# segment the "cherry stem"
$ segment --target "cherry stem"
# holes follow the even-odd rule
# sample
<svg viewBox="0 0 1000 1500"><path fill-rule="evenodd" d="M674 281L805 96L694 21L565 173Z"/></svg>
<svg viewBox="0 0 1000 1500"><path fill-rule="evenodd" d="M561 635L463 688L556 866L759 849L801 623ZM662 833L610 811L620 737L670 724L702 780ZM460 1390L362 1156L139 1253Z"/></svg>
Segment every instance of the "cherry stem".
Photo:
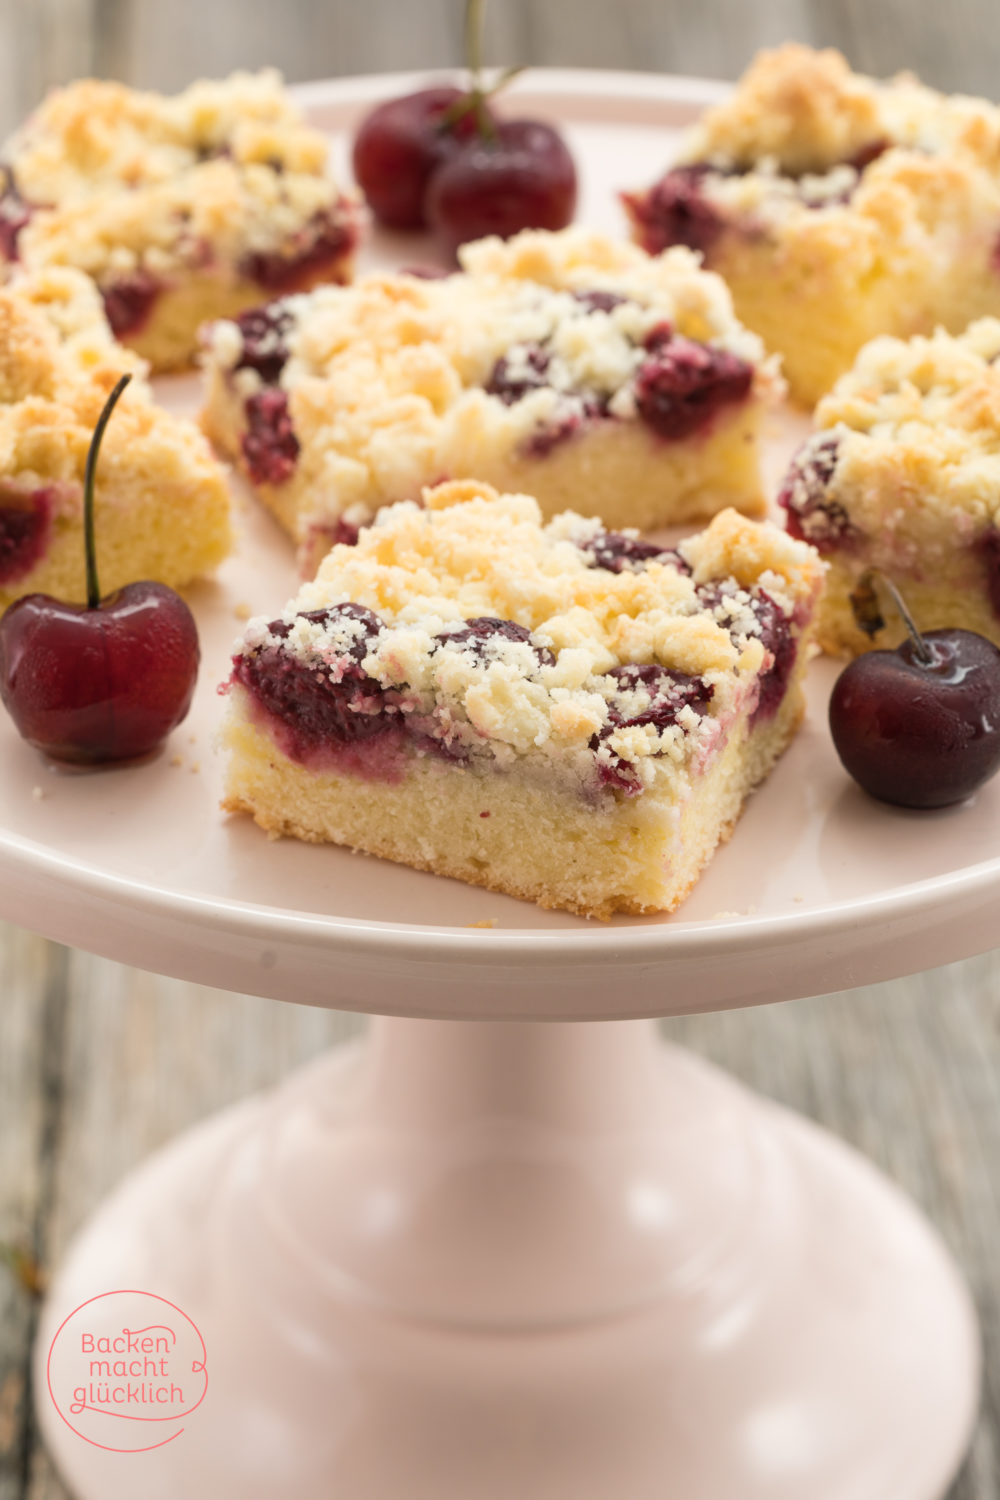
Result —
<svg viewBox="0 0 1000 1500"><path fill-rule="evenodd" d="M84 531L86 566L87 606L92 609L98 607L101 598L99 586L96 553L94 514L94 497L95 475L99 452L104 433L117 402L132 378L130 372L122 375L109 395L98 419L87 454L84 483Z"/></svg>
<svg viewBox="0 0 1000 1500"><path fill-rule="evenodd" d="M860 585L863 589L866 583L870 586L873 579L878 579L887 590L910 635L917 656L924 665L931 665L933 661L933 654L917 625L900 591L890 577L879 569L871 568L862 579Z"/></svg>
<svg viewBox="0 0 1000 1500"><path fill-rule="evenodd" d="M468 93L455 101L442 115L439 128L448 131L469 115L474 115L479 137L491 143L496 139L496 128L486 104L515 78L525 71L525 65L512 66L502 70L489 87L484 86L482 78L482 42L486 0L466 0L464 29L466 65L471 78Z"/></svg>
<svg viewBox="0 0 1000 1500"><path fill-rule="evenodd" d="M483 29L485 10L485 0L466 0L464 33L466 62L471 76L473 93L481 93L482 50Z"/></svg>

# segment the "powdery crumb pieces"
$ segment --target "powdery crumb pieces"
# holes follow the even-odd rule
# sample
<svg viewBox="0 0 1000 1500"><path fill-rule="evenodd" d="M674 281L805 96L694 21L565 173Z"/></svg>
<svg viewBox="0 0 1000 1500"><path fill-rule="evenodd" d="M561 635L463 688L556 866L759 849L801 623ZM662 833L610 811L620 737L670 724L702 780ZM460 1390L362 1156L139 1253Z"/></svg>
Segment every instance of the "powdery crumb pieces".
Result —
<svg viewBox="0 0 1000 1500"><path fill-rule="evenodd" d="M645 784L657 773L684 776L686 763L718 738L718 726L752 694L766 658L750 590L759 585L788 617L807 618L822 581L822 568L812 549L772 527L723 511L702 535L683 544L695 578L670 557L618 572L594 565L587 546L599 524L566 513L544 527L536 501L465 481L425 491L423 508L407 501L385 509L351 548L336 547L284 612L277 635L266 617L251 619L237 648L245 655L277 647L311 669L330 668L360 650L363 670L387 692L406 691L406 713L446 714L452 743L506 765L515 757L533 755L583 781L593 774L594 738L609 728L595 751L601 761L628 760ZM678 712L671 723L646 717L654 691L639 679L629 689L614 671L637 664L704 679L707 693L703 711ZM496 635L469 650L462 627L469 618L508 621L522 636ZM716 583L718 598L698 594L698 583ZM341 615L337 607L348 601L363 611ZM375 632L363 609L374 611L381 627ZM631 723L611 718L612 701Z"/></svg>
<svg viewBox="0 0 1000 1500"><path fill-rule="evenodd" d="M82 525L82 495L87 453L94 427L111 388L124 369L136 377L118 405L102 449L102 473L97 482L98 515L106 511L105 525L115 525L115 511L147 503L152 491L169 511L173 498L177 501L176 526L204 532L190 553L205 559L189 572L179 573L172 550L157 566L174 574L169 580L175 587L219 562L229 548L229 502L225 474L204 437L191 422L155 404L145 377L145 364L113 341L95 287L79 271L62 268L31 272L17 271L0 289L0 483L6 489L33 491L46 486L60 524ZM35 574L25 584L1 591L7 601L31 589ZM61 589L36 583L33 587L58 593Z"/></svg>
<svg viewBox="0 0 1000 1500"><path fill-rule="evenodd" d="M494 918L481 919L482 920L466 924L467 928L472 929L495 929L498 925L498 919Z"/></svg>
<svg viewBox="0 0 1000 1500"><path fill-rule="evenodd" d="M183 765L183 758L181 754L176 753L170 757L170 766L173 768L181 768Z"/></svg>
<svg viewBox="0 0 1000 1500"><path fill-rule="evenodd" d="M198 774L201 768L200 761L193 761L189 769L192 774Z"/></svg>
<svg viewBox="0 0 1000 1500"><path fill-rule="evenodd" d="M1000 319L984 317L956 337L939 330L930 336L876 338L863 348L853 366L818 405L815 416L816 431L803 447L787 474L786 488L807 537L837 546L844 517L864 540L866 561L896 574L917 570L928 574L1000 519Z"/></svg>
<svg viewBox="0 0 1000 1500"><path fill-rule="evenodd" d="M224 247L230 258L280 247L316 215L340 210L342 197L327 175L328 143L322 133L306 125L275 71L237 73L222 81L201 81L173 97L131 89L117 83L84 79L50 94L9 142L5 154L20 193L37 207L18 240L21 258L29 264L74 264L97 276L141 267L155 274L188 265L200 246Z"/></svg>
<svg viewBox="0 0 1000 1500"><path fill-rule="evenodd" d="M469 457L516 450L541 430L581 422L597 397L618 417L634 416L637 373L647 355L645 340L654 328L668 324L678 335L731 352L752 366L754 398L768 403L784 389L775 361L736 317L728 287L684 246L654 256L573 226L557 233L526 232L505 243L490 238L462 251L464 271L439 281L420 281L405 275L370 275L349 286L325 286L281 299L282 343L289 355L280 375L303 456L293 482L300 489L299 540L307 539L312 509L322 519L336 493L336 515L364 520L385 501L415 495L429 478L454 472L475 472ZM230 411L234 394L245 401L262 387L258 370L241 365L245 343L236 323L218 321L208 333L209 398L204 420L220 445L240 459ZM490 390L502 361L507 385L521 391L513 402ZM586 296L604 293L608 306L590 304ZM545 359L544 381L536 364L540 355Z"/></svg>
<svg viewBox="0 0 1000 1500"><path fill-rule="evenodd" d="M905 73L883 81L852 71L844 56L833 49L818 50L802 44L793 43L758 53L731 96L704 116L691 134L684 154L687 159L711 161L725 167L761 168L796 177L829 171L887 145L926 156L950 150L993 165L1000 131L1000 111L987 100L939 93Z"/></svg>
<svg viewBox="0 0 1000 1500"><path fill-rule="evenodd" d="M1000 215L1000 109L986 100L939 93L906 74L880 81L854 72L840 53L790 44L758 55L731 96L704 116L686 140L681 160L710 169L699 182L699 193L745 227L778 234L787 253L802 257L808 278L827 277L853 297L862 278L884 278L887 263L909 288L913 277L940 279L942 240L953 256L954 226L961 222L968 245L976 243L979 223L992 226ZM919 293L909 290L906 305L920 305Z"/></svg>
<svg viewBox="0 0 1000 1500"><path fill-rule="evenodd" d="M44 788L39 785L35 785L32 789L32 796L35 801L40 801L44 799L47 794Z"/></svg>
<svg viewBox="0 0 1000 1500"><path fill-rule="evenodd" d="M238 621L244 622L252 618L253 612L252 608L248 603L241 601L234 606L232 613L234 618Z"/></svg>

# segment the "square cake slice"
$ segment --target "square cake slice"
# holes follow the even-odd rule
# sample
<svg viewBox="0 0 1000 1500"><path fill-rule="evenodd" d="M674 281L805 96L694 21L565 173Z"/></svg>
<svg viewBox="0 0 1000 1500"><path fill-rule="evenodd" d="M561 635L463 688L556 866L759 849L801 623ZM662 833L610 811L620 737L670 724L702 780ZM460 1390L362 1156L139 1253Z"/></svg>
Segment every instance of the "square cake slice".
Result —
<svg viewBox="0 0 1000 1500"><path fill-rule="evenodd" d="M325 281L349 280L360 216L354 199L339 192L327 173L328 143L323 135L307 127L273 71L197 83L174 97L133 90L117 83L83 80L51 94L5 146L0 167L0 260L20 261L30 269L64 264L87 272L98 284L114 334L161 370L185 366L196 353L198 328L205 319L230 316L265 299Z"/></svg>
<svg viewBox="0 0 1000 1500"><path fill-rule="evenodd" d="M849 599L866 569L877 566L898 585L920 629L962 627L1000 643L1000 319L977 320L960 338L942 332L905 341L884 337L872 342L816 410L816 431L794 458L779 497L791 535L811 541L829 565L828 584L818 623L819 642L830 654L852 653L899 644L906 632L894 610L886 612L884 627L873 636L861 632Z"/></svg>
<svg viewBox="0 0 1000 1500"><path fill-rule="evenodd" d="M55 269L18 277L0 288L0 611L23 594L41 592L77 602L86 598L83 528L83 481L89 440L109 392L125 369L136 375L118 406L103 441L95 491L96 542L102 590L106 593L134 580L155 579L177 588L213 570L231 547L227 477L196 426L155 406L138 359L113 342L94 283L77 271Z"/></svg>
<svg viewBox="0 0 1000 1500"><path fill-rule="evenodd" d="M709 112L684 145L680 161L649 189L624 195L635 236L652 253L677 243L695 247L731 287L738 316L783 357L783 370L795 399L811 407L851 365L861 346L877 335L929 333L939 324L958 333L974 318L1000 313L1000 109L985 101L939 94L906 75L884 82L853 73L841 54L792 44L759 55L730 98Z"/></svg>
<svg viewBox="0 0 1000 1500"><path fill-rule="evenodd" d="M729 510L673 552L569 512L544 525L537 502L525 496L500 496L480 484L452 482L381 512L355 546L337 545L280 618L251 620L234 659L225 729L227 810L248 813L268 832L339 844L584 916L670 911L688 894L719 842L728 837L747 797L791 740L803 712L802 682L823 567L811 547Z"/></svg>
<svg viewBox="0 0 1000 1500"><path fill-rule="evenodd" d="M447 479L475 478L506 491L532 493L548 517L581 503L612 527L649 528L710 517L728 504L757 515L764 509L757 447L762 411L782 386L758 339L738 325L724 283L703 271L687 249L650 259L636 248L573 228L559 233L527 232L506 243L491 238L463 249L464 272L434 281L407 275L372 277L347 288L322 288L215 325L208 352L209 386L203 421L215 444L235 461L299 546L307 575L334 541L347 540L385 504L418 497L423 487Z"/></svg>

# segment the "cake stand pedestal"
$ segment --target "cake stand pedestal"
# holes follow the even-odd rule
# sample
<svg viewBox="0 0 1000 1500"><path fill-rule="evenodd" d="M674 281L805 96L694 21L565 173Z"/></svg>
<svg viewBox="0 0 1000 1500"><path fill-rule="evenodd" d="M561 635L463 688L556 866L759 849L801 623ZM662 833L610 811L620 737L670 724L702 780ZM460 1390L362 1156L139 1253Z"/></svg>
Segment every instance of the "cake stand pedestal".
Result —
<svg viewBox="0 0 1000 1500"><path fill-rule="evenodd" d="M47 1443L75 1494L88 1500L494 1500L930 1500L942 1495L967 1442L978 1394L977 1334L966 1292L937 1239L906 1201L861 1159L815 1127L752 1095L710 1067L658 1042L652 1022L540 1023L377 1020L366 1043L341 1049L294 1076L273 1094L235 1107L185 1135L128 1178L77 1242L47 1301L39 1343L39 1410ZM201 1329L208 1352L208 1394L177 1439L155 1453L110 1453L81 1440L60 1418L45 1389L45 1352L64 1318L87 1299L113 1288L140 1288L174 1301Z"/></svg>

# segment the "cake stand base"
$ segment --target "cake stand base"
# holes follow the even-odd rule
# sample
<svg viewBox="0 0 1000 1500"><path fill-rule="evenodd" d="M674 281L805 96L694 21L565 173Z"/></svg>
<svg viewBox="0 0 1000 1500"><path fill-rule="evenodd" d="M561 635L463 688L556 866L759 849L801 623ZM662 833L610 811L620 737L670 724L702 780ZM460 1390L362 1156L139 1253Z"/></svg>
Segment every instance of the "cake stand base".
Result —
<svg viewBox="0 0 1000 1500"><path fill-rule="evenodd" d="M323 1059L270 1095L229 1110L162 1151L127 1180L76 1243L45 1308L37 1361L39 1416L57 1465L80 1500L669 1500L938 1500L969 1439L978 1390L978 1339L966 1290L937 1239L900 1194L846 1147L681 1052L660 1046L650 1023L543 1024L377 1021L368 1042ZM199 1325L207 1347L208 1393L175 1440L152 1452L111 1453L84 1440L61 1419L46 1385L47 1349L66 1316L89 1298L127 1287L166 1297Z"/></svg>

